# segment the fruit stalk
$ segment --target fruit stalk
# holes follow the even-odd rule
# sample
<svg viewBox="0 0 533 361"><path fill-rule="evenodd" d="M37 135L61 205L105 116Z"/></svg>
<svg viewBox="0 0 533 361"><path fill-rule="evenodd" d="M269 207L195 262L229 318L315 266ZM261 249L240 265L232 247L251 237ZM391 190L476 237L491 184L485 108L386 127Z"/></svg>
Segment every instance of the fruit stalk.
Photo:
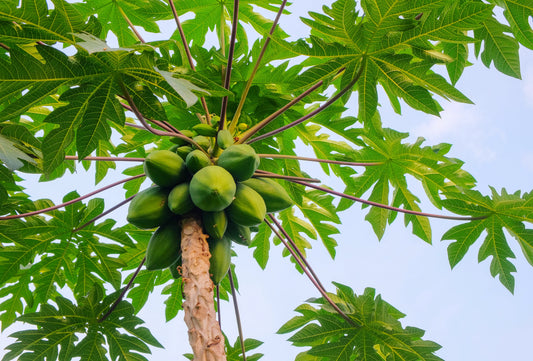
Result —
<svg viewBox="0 0 533 361"><path fill-rule="evenodd" d="M184 284L184 291L185 300L183 305L185 322L188 328L189 340L194 356L194 361L225 361L224 339L215 315L213 292L214 286L209 275L209 260L211 256L206 238L198 221L193 218L185 218L182 224L182 239L181 243L182 253L182 268Z"/></svg>

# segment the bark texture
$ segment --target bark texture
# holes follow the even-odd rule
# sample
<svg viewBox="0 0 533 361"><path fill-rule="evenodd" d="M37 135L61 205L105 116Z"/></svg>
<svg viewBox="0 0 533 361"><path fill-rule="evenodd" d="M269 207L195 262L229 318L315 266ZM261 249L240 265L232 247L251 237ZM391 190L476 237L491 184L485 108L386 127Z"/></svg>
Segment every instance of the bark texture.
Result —
<svg viewBox="0 0 533 361"><path fill-rule="evenodd" d="M183 222L181 246L182 250L182 270L184 283L183 290L185 298L183 305L185 322L188 328L189 341L193 351L195 361L226 361L224 346L224 337L215 316L213 292L214 286L209 275L209 258L211 257L208 244L206 240L207 236L203 234L201 226L195 218L187 218Z"/></svg>

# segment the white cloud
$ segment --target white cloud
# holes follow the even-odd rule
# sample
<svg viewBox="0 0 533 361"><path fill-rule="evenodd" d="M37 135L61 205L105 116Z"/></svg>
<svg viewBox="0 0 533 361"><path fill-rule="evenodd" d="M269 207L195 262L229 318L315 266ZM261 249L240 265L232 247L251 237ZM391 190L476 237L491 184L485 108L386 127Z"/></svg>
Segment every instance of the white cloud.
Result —
<svg viewBox="0 0 533 361"><path fill-rule="evenodd" d="M441 118L433 117L429 120L417 126L411 134L423 136L431 144L443 142L454 144L455 154L462 154L469 153L478 160L488 161L496 156L492 146L495 141L502 142L504 135L489 119L480 113L480 108L472 105L457 103L447 104L446 108L441 114Z"/></svg>

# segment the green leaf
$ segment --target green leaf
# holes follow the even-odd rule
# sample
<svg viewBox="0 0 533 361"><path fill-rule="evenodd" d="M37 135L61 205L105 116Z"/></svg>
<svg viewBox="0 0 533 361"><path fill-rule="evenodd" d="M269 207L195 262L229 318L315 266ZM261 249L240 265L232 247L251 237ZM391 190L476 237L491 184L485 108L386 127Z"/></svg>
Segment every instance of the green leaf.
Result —
<svg viewBox="0 0 533 361"><path fill-rule="evenodd" d="M148 345L162 347L146 328L138 326L144 322L133 315L133 308L129 303L122 301L106 320L102 321L98 319L117 295L102 299L103 290L95 285L87 295L78 299L77 305L63 297L54 298L57 307L47 304L42 304L38 312L28 313L18 319L37 328L15 332L10 337L16 338L16 342L6 347L8 351L1 361L7 361L17 358L21 360L30 359L34 360L55 359L67 359L78 356L83 360L108 360L108 347L111 359L127 360L131 359L146 360L140 353L150 353Z"/></svg>
<svg viewBox="0 0 533 361"><path fill-rule="evenodd" d="M398 320L405 316L374 293L373 289L367 288L362 295L357 295L348 287L337 283L337 294L330 294L340 308L345 310L351 322L344 319L322 298L311 301L318 304L318 308L303 304L296 310L303 315L290 321L281 328L278 333L296 332L288 339L296 346L311 348L304 353L310 356L315 356L321 360L382 360L390 358L405 360L442 360L434 354L441 347L434 342L423 340L424 331L413 327L403 327ZM306 358L302 355L299 359L305 360L310 358Z"/></svg>
<svg viewBox="0 0 533 361"><path fill-rule="evenodd" d="M500 71L505 74L519 79L521 78L519 56L518 52L519 48L518 42L512 37L506 34L511 31L509 27L500 23L495 19L492 18L484 22L482 28L476 30L474 34L477 39L484 42L484 48L481 54L481 59L485 66L490 67L491 63ZM476 54L479 54L480 47L479 42L476 46Z"/></svg>
<svg viewBox="0 0 533 361"><path fill-rule="evenodd" d="M19 44L40 42L61 42L69 44L76 44L74 33L79 32L91 32L95 30L91 21L87 22L87 18L82 16L72 5L62 0L53 0L54 10L50 11L46 0L23 0L19 5L19 1L13 0L4 0L0 5L0 42L11 44L14 43Z"/></svg>
<svg viewBox="0 0 533 361"><path fill-rule="evenodd" d="M527 0L498 0L497 4L501 6L505 9L504 14L512 30L514 37L523 45L533 50L533 30L531 24L529 23L529 19L533 14L533 4Z"/></svg>
<svg viewBox="0 0 533 361"><path fill-rule="evenodd" d="M522 195L518 192L510 194L503 188L500 195L492 188L492 197L482 196L479 192L469 191L463 194L455 193L447 195L448 199L443 201L444 207L460 214L471 215L482 219L474 219L467 223L453 227L443 235L442 240L455 240L448 246L448 258L453 268L464 256L470 247L485 231L486 235L479 250L478 257L479 263L491 256L490 271L493 277L498 276L500 281L510 292L514 292L514 278L512 274L517 269L509 259L516 258L504 234L504 228L518 241L527 260L531 263L531 245L533 241L533 230L526 228L524 222L530 223L533 218L532 203L532 193L526 193Z"/></svg>
<svg viewBox="0 0 533 361"><path fill-rule="evenodd" d="M28 155L17 147L16 148L16 144L9 139L1 135L0 136L0 160L6 165L8 169L12 170L16 170L22 167L24 164L22 160L32 163L36 163L33 158Z"/></svg>

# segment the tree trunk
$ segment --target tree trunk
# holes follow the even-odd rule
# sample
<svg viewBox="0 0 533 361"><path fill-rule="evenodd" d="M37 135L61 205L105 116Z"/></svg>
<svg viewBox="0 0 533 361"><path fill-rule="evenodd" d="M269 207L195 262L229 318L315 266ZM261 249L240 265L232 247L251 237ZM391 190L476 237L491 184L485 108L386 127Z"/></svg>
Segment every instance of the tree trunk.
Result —
<svg viewBox="0 0 533 361"><path fill-rule="evenodd" d="M182 250L182 273L184 284L183 289L185 300L183 304L185 322L188 328L189 340L194 356L194 361L226 361L224 346L224 337L215 316L214 300L213 293L214 286L209 274L209 260L211 256L206 238L198 221L193 218L187 218L183 222L181 246Z"/></svg>

